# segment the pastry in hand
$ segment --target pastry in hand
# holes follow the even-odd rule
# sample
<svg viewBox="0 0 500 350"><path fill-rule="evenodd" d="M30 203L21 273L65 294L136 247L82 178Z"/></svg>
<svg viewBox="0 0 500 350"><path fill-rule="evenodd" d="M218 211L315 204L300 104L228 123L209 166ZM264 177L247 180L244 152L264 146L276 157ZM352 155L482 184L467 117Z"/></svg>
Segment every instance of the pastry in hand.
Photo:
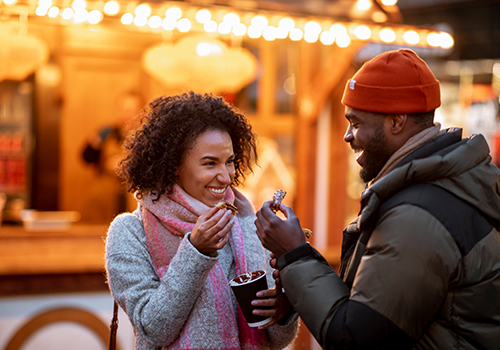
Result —
<svg viewBox="0 0 500 350"><path fill-rule="evenodd" d="M280 206L281 203L286 194L286 191L279 189L273 196L273 202L271 205L271 210L275 213L279 210Z"/></svg>
<svg viewBox="0 0 500 350"><path fill-rule="evenodd" d="M238 214L238 212L237 207L230 203L226 201L220 201L216 206L217 208L222 209L227 209L231 210L233 215Z"/></svg>
<svg viewBox="0 0 500 350"><path fill-rule="evenodd" d="M286 191L279 189L273 196L273 202L270 207L271 207L271 210L275 213L279 210L281 202L286 194ZM305 228L302 228L303 232L306 238L307 239L308 239L312 236L313 232L309 229Z"/></svg>

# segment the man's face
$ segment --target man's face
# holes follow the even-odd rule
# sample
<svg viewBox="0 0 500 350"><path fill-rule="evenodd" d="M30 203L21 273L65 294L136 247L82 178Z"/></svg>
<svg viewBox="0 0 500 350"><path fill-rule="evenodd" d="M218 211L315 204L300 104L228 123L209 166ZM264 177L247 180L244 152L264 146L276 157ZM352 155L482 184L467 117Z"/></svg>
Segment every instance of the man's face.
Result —
<svg viewBox="0 0 500 350"><path fill-rule="evenodd" d="M346 107L345 113L346 119L350 122L345 134L344 139L358 155L356 159L357 163L361 166L360 177L365 183L375 178L393 153L389 149L385 126L386 116L376 113L368 112Z"/></svg>

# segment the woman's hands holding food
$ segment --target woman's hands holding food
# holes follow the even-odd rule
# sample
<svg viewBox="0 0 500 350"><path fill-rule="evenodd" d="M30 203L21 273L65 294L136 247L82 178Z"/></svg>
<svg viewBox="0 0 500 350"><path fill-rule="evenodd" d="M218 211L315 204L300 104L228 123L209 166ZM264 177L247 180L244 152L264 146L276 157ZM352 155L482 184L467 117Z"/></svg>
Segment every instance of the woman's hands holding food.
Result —
<svg viewBox="0 0 500 350"><path fill-rule="evenodd" d="M190 242L203 254L209 255L223 248L227 244L229 237L229 233L234 223L232 219L232 211L227 209L221 209L214 207L209 209L199 217L190 235Z"/></svg>

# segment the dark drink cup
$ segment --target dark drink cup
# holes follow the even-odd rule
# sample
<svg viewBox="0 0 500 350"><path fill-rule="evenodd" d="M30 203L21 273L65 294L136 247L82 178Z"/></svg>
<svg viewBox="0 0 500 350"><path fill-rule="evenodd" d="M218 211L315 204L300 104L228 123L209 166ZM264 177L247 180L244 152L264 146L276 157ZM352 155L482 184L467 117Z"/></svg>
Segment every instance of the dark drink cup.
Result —
<svg viewBox="0 0 500 350"><path fill-rule="evenodd" d="M268 289L266 277L266 272L262 270L260 270L240 275L230 281L229 284L232 290L235 295L241 309L247 322L250 327L256 327L264 325L268 323L272 320L272 317L255 315L252 312L256 307L251 304L252 300L259 299L267 299L265 298L259 298L256 296L256 292ZM260 309L268 309L271 307L258 307Z"/></svg>

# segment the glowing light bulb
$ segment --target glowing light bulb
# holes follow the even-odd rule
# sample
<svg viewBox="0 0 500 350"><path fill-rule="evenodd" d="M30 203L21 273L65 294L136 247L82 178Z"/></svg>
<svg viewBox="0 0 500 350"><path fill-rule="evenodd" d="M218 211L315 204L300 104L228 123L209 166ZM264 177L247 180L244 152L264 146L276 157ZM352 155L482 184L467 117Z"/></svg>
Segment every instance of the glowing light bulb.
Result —
<svg viewBox="0 0 500 350"><path fill-rule="evenodd" d="M228 34L231 32L231 28L232 29L230 24L226 22L221 22L218 26L218 32L221 34Z"/></svg>
<svg viewBox="0 0 500 350"><path fill-rule="evenodd" d="M115 1L109 1L105 3L104 8L103 10L105 14L112 16L116 15L119 12L120 8L119 4Z"/></svg>
<svg viewBox="0 0 500 350"><path fill-rule="evenodd" d="M196 13L195 18L198 22L204 24L211 20L211 14L209 10L205 9L201 9Z"/></svg>
<svg viewBox="0 0 500 350"><path fill-rule="evenodd" d="M191 28L191 21L187 18L183 18L179 20L177 24L177 27L180 32L188 32Z"/></svg>
<svg viewBox="0 0 500 350"><path fill-rule="evenodd" d="M87 5L85 1L83 0L74 0L72 4L72 8L77 12L81 10L85 10Z"/></svg>
<svg viewBox="0 0 500 350"><path fill-rule="evenodd" d="M248 27L248 36L253 39L256 39L262 36L263 30L260 26L254 25L253 24Z"/></svg>
<svg viewBox="0 0 500 350"><path fill-rule="evenodd" d="M48 15L50 18L54 18L58 16L59 12L59 8L56 6L51 7L48 11Z"/></svg>
<svg viewBox="0 0 500 350"><path fill-rule="evenodd" d="M45 16L47 14L48 10L48 8L39 6L40 7L37 7L35 12L37 16Z"/></svg>
<svg viewBox="0 0 500 350"><path fill-rule="evenodd" d="M38 7L40 7L48 9L52 6L52 0L39 0L38 3Z"/></svg>
<svg viewBox="0 0 500 350"><path fill-rule="evenodd" d="M204 29L206 32L213 33L217 31L217 23L215 21L211 20L210 20L205 23L204 24Z"/></svg>
<svg viewBox="0 0 500 350"><path fill-rule="evenodd" d="M102 20L103 16L101 12L97 10L92 10L88 15L88 19L87 19L90 24L96 24L100 22Z"/></svg>
<svg viewBox="0 0 500 350"><path fill-rule="evenodd" d="M354 34L357 38L361 40L365 40L369 39L371 35L371 31L367 26L363 25L358 25L354 30Z"/></svg>
<svg viewBox="0 0 500 350"><path fill-rule="evenodd" d="M235 13L229 13L223 16L223 22L227 23L231 26L233 26L240 22L240 20L239 16Z"/></svg>
<svg viewBox="0 0 500 350"><path fill-rule="evenodd" d="M150 5L144 3L139 5L138 5L135 10L135 12L136 16L145 17L149 17L151 14L152 10L150 6Z"/></svg>
<svg viewBox="0 0 500 350"><path fill-rule="evenodd" d="M247 30L246 26L242 23L238 23L233 26L233 30L232 31L235 36L241 36L245 35L245 34Z"/></svg>
<svg viewBox="0 0 500 350"><path fill-rule="evenodd" d="M418 33L412 30L408 30L410 31L406 31L403 35L403 38L408 44L415 45L419 43L420 39L420 37Z"/></svg>
<svg viewBox="0 0 500 350"><path fill-rule="evenodd" d="M163 19L162 24L162 28L165 30L173 30L176 26L176 21L177 20L170 18L166 17L168 18Z"/></svg>
<svg viewBox="0 0 500 350"><path fill-rule="evenodd" d="M445 49L449 49L449 48L453 47L454 43L454 39L453 38L450 34L445 32L442 32L439 34L440 38L440 46Z"/></svg>
<svg viewBox="0 0 500 350"><path fill-rule="evenodd" d="M301 29L297 28L294 28L290 31L289 36L292 41L298 41L302 39L303 37L303 32Z"/></svg>
<svg viewBox="0 0 500 350"><path fill-rule="evenodd" d="M338 23L331 25L330 31L337 37L342 36L340 35L345 35L347 34L347 30L345 26L339 23Z"/></svg>
<svg viewBox="0 0 500 350"><path fill-rule="evenodd" d="M74 10L71 8L66 8L62 11L62 15L61 15L63 19L68 20L72 18L74 14Z"/></svg>
<svg viewBox="0 0 500 350"><path fill-rule="evenodd" d="M125 25L129 25L133 23L134 19L134 16L130 13L125 13L121 18L121 23Z"/></svg>
<svg viewBox="0 0 500 350"><path fill-rule="evenodd" d="M276 39L277 29L276 27L272 26L267 26L263 31L263 36L266 41L272 41Z"/></svg>
<svg viewBox="0 0 500 350"><path fill-rule="evenodd" d="M148 25L149 27L154 29L159 28L162 24L162 20L160 16L156 15L152 16L151 16L148 21Z"/></svg>
<svg viewBox="0 0 500 350"><path fill-rule="evenodd" d="M435 47L439 47L440 45L440 35L437 33L430 33L427 37L427 42L430 46Z"/></svg>
<svg viewBox="0 0 500 350"><path fill-rule="evenodd" d="M309 43L313 43L319 40L319 34L311 31L306 31L304 35L304 40Z"/></svg>
<svg viewBox="0 0 500 350"><path fill-rule="evenodd" d="M148 20L147 17L141 16L135 16L134 20L133 21L134 25L136 25L138 27L142 27L146 25Z"/></svg>
<svg viewBox="0 0 500 350"><path fill-rule="evenodd" d="M335 36L332 32L328 31L325 31L321 33L320 38L320 42L325 45L331 45L333 44L335 40Z"/></svg>
<svg viewBox="0 0 500 350"><path fill-rule="evenodd" d="M396 39L396 34L393 30L389 28L385 28L380 31L379 36L382 41L386 43L391 43L395 41Z"/></svg>
<svg viewBox="0 0 500 350"><path fill-rule="evenodd" d="M306 23L304 27L305 35L309 35L306 33L310 32L311 33L310 35L314 34L318 36L321 32L322 29L320 24L314 21L310 21Z"/></svg>
<svg viewBox="0 0 500 350"><path fill-rule="evenodd" d="M397 0L383 0L381 1L383 5L388 6L392 6L397 5L395 4L399 1Z"/></svg>
<svg viewBox="0 0 500 350"><path fill-rule="evenodd" d="M75 10L75 12L73 16L73 21L76 23L82 23L88 20L88 14L87 10L83 9L78 9L80 10Z"/></svg>
<svg viewBox="0 0 500 350"><path fill-rule="evenodd" d="M286 29L284 30L289 31L295 27L295 23L291 18L285 17L280 20L279 23L278 27L281 28Z"/></svg>
<svg viewBox="0 0 500 350"><path fill-rule="evenodd" d="M338 47L344 48L349 46L351 40L349 35L348 34L344 34L336 37L336 43Z"/></svg>
<svg viewBox="0 0 500 350"><path fill-rule="evenodd" d="M365 11L369 9L372 5L371 1L369 0L358 0L356 4L356 7L361 11Z"/></svg>
<svg viewBox="0 0 500 350"><path fill-rule="evenodd" d="M258 15L251 19L251 25L262 28L263 29L267 27L268 26L268 22L267 18L261 15Z"/></svg>
<svg viewBox="0 0 500 350"><path fill-rule="evenodd" d="M175 19L176 20L180 19L182 16L182 11L180 8L176 7L172 7L168 9L167 10L165 14L166 17Z"/></svg>

